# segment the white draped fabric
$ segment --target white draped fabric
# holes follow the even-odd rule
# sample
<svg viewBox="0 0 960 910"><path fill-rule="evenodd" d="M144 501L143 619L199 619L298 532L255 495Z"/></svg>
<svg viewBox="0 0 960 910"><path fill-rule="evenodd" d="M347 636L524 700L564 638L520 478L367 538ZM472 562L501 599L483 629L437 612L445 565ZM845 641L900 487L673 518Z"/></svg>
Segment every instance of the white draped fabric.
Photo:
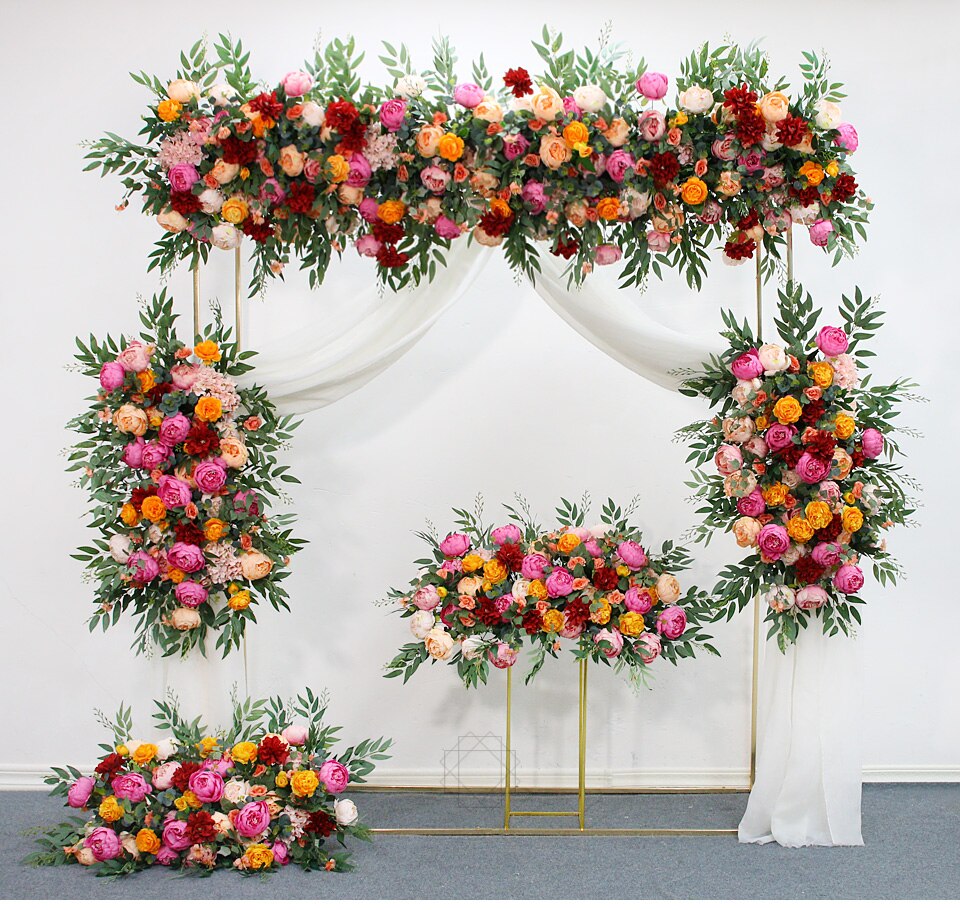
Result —
<svg viewBox="0 0 960 910"><path fill-rule="evenodd" d="M842 634L824 637L820 618L812 617L809 626L784 655L773 640L768 641L762 673L756 780L738 834L743 843L768 843L774 841L785 846L863 846L861 830L861 765L859 724L862 696L858 641Z"/></svg>
<svg viewBox="0 0 960 910"><path fill-rule="evenodd" d="M760 720L756 782L740 830L740 841L759 843L776 841L787 846L861 844L859 738L853 728L859 713L860 674L856 666L855 641L842 635L824 639L817 618L785 656L770 641L760 680L763 703ZM338 290L335 274L324 285L325 296L339 304L285 336L258 340L254 380L266 388L282 413L302 413L322 408L361 388L407 352L477 279L492 251L460 241L447 254L448 266L431 282L395 294L347 281L349 291ZM599 269L582 287L568 286L564 261L548 254L541 256L542 274L535 286L536 293L574 330L627 368L664 388L678 389L677 368L695 369L723 345L716 336L708 338L681 332L658 321L647 306L617 286L618 268Z"/></svg>

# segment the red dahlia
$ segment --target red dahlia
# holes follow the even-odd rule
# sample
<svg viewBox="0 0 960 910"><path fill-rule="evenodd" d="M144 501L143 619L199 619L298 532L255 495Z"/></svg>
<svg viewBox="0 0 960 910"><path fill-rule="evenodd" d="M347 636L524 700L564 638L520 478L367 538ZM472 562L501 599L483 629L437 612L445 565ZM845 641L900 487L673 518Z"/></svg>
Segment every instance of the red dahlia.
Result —
<svg viewBox="0 0 960 910"><path fill-rule="evenodd" d="M219 437L209 424L199 421L194 421L183 444L185 453L190 455L204 457L219 448Z"/></svg>
<svg viewBox="0 0 960 910"><path fill-rule="evenodd" d="M522 617L521 624L528 635L534 635L542 630L542 619L541 615L537 609L533 608L524 613Z"/></svg>
<svg viewBox="0 0 960 910"><path fill-rule="evenodd" d="M777 138L785 146L792 147L800 144L806 135L808 128L808 124L803 118L789 115L777 124Z"/></svg>
<svg viewBox="0 0 960 910"><path fill-rule="evenodd" d="M654 154L651 158L648 167L648 171L653 178L656 186L663 186L673 180L679 172L680 168L679 160L675 154L668 152Z"/></svg>
<svg viewBox="0 0 960 910"><path fill-rule="evenodd" d="M578 240L570 239L564 241L558 239L552 253L553 255L562 257L568 260L578 253L579 245Z"/></svg>
<svg viewBox="0 0 960 910"><path fill-rule="evenodd" d="M810 426L815 426L825 414L826 406L823 401L815 401L809 403L803 407L801 417L802 421ZM831 444L830 453L832 455L833 448Z"/></svg>
<svg viewBox="0 0 960 910"><path fill-rule="evenodd" d="M175 540L179 543L186 543L201 546L205 543L205 536L203 530L198 526L191 523L178 523L174 528Z"/></svg>
<svg viewBox="0 0 960 910"><path fill-rule="evenodd" d="M130 501L138 511L142 508L143 501L148 497L157 495L158 488L152 485L145 488L135 488L130 495Z"/></svg>
<svg viewBox="0 0 960 910"><path fill-rule="evenodd" d="M751 209L748 213L736 222L736 227L740 230L745 231L751 228L758 226L760 222L758 213L755 209Z"/></svg>
<svg viewBox="0 0 960 910"><path fill-rule="evenodd" d="M807 206L819 200L819 189L815 186L808 186L798 190L792 186L790 190L790 195L794 196L802 206Z"/></svg>
<svg viewBox="0 0 960 910"><path fill-rule="evenodd" d="M405 235L405 231L401 224L388 224L378 220L372 225L372 232L375 238L380 242L384 244L397 244Z"/></svg>
<svg viewBox="0 0 960 910"><path fill-rule="evenodd" d="M596 588L601 591L613 590L617 585L618 577L615 569L609 566L604 566L594 570L593 575L593 582Z"/></svg>
<svg viewBox="0 0 960 910"><path fill-rule="evenodd" d="M831 520L831 524L824 528L815 531L815 540L822 542L832 542L837 538L843 529L841 516L835 514Z"/></svg>
<svg viewBox="0 0 960 910"><path fill-rule="evenodd" d="M176 390L172 383L165 382L158 384L152 388L146 394L151 403L155 404L159 403L163 396Z"/></svg>
<svg viewBox="0 0 960 910"><path fill-rule="evenodd" d="M241 231L246 235L250 237L256 242L262 244L267 242L273 235L274 231L274 227L272 223L266 220L260 223L256 223L249 216L240 226Z"/></svg>
<svg viewBox="0 0 960 910"><path fill-rule="evenodd" d="M497 554L497 558L512 572L519 571L524 557L523 549L517 544L512 542L507 542L501 546Z"/></svg>
<svg viewBox="0 0 960 910"><path fill-rule="evenodd" d="M499 611L492 600L485 597L477 598L478 604L475 610L475 615L478 621L483 624L490 627L498 625L501 621L501 616Z"/></svg>
<svg viewBox="0 0 960 910"><path fill-rule="evenodd" d="M794 568L797 579L802 585L813 584L821 579L823 573L823 569L810 555L801 557L795 564Z"/></svg>
<svg viewBox="0 0 960 910"><path fill-rule="evenodd" d="M531 78L527 70L523 68L514 68L507 71L503 77L504 84L509 88L514 96L518 98L534 93Z"/></svg>
<svg viewBox="0 0 960 910"><path fill-rule="evenodd" d="M199 810L189 815L186 820L185 835L194 845L214 840L217 832L211 814L204 810Z"/></svg>
<svg viewBox="0 0 960 910"><path fill-rule="evenodd" d="M564 613L566 622L572 625L577 625L581 623L585 623L589 618L591 611L589 603L584 598L578 598L566 607Z"/></svg>
<svg viewBox="0 0 960 910"><path fill-rule="evenodd" d="M189 789L189 779L191 775L197 771L202 770L202 765L192 762L184 762L174 773L171 779L172 783L172 787L183 792Z"/></svg>
<svg viewBox="0 0 960 910"><path fill-rule="evenodd" d="M303 214L309 212L313 206L315 198L315 187L306 181L300 181L291 185L287 197L287 205L292 212Z"/></svg>
<svg viewBox="0 0 960 910"><path fill-rule="evenodd" d="M267 735L260 743L258 749L258 757L261 762L266 765L281 764L285 763L289 755L289 747L287 743L277 735Z"/></svg>
<svg viewBox="0 0 960 910"><path fill-rule="evenodd" d="M384 268L392 268L399 269L406 265L410 257L405 253L399 252L394 245L388 244L381 247L376 256L377 262Z"/></svg>
<svg viewBox="0 0 960 910"><path fill-rule="evenodd" d="M258 95L249 102L249 106L251 110L275 121L279 120L284 111L284 107L283 103L277 100L276 90L269 93L262 93Z"/></svg>
<svg viewBox="0 0 960 910"><path fill-rule="evenodd" d="M359 118L359 110L351 103L341 98L337 101L333 101L328 104L325 114L325 124L333 130L343 135L351 131Z"/></svg>
<svg viewBox="0 0 960 910"><path fill-rule="evenodd" d="M334 833L336 826L334 819L326 812L320 810L309 814L309 819L303 829L307 832L316 834L321 838L327 837Z"/></svg>
<svg viewBox="0 0 960 910"><path fill-rule="evenodd" d="M752 239L730 239L725 243L724 252L727 257L736 261L753 258L754 251L756 250L756 242ZM743 234L739 233L733 236L736 238L744 238Z"/></svg>
<svg viewBox="0 0 960 910"><path fill-rule="evenodd" d="M833 456L835 445L835 440L832 433L818 430L811 434L806 443L806 451L811 454L826 460L831 460Z"/></svg>
<svg viewBox="0 0 960 910"><path fill-rule="evenodd" d="M229 136L220 141L222 159L227 163L237 164L242 166L252 164L258 158L258 147L256 141L244 141L234 136Z"/></svg>
<svg viewBox="0 0 960 910"><path fill-rule="evenodd" d="M755 106L758 99L758 94L750 90L744 85L739 87L732 87L724 92L724 101L723 106L733 111L738 117L742 116L744 112L751 111L755 111Z"/></svg>
<svg viewBox="0 0 960 910"><path fill-rule="evenodd" d="M479 220L480 226L486 234L492 237L497 237L502 236L508 233L514 221L515 216L512 210L506 213L495 210L489 210L482 215Z"/></svg>
<svg viewBox="0 0 960 910"><path fill-rule="evenodd" d="M832 197L835 202L841 203L852 197L856 192L858 186L854 177L849 174L840 174L837 178L832 191Z"/></svg>
<svg viewBox="0 0 960 910"><path fill-rule="evenodd" d="M172 191L170 195L170 207L182 215L186 216L200 210L201 204L198 197L189 191Z"/></svg>
<svg viewBox="0 0 960 910"><path fill-rule="evenodd" d="M859 468L863 466L865 459L862 449L858 446L851 455L851 459L854 467Z"/></svg>
<svg viewBox="0 0 960 910"><path fill-rule="evenodd" d="M795 468L804 451L796 445L792 445L780 450L780 455L789 468Z"/></svg>
<svg viewBox="0 0 960 910"><path fill-rule="evenodd" d="M123 768L125 763L125 757L115 752L106 756L95 768L95 773L108 776L111 781Z"/></svg>
<svg viewBox="0 0 960 910"><path fill-rule="evenodd" d="M736 136L742 146L747 147L757 144L762 140L766 129L766 120L753 108L747 108L740 115L736 131Z"/></svg>

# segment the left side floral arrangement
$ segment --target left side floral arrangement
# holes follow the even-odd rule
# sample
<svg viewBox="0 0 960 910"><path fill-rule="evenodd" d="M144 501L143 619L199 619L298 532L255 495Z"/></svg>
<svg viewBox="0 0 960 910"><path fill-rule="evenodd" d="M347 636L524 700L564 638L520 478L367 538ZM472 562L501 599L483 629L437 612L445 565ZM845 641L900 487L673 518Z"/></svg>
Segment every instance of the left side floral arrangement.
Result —
<svg viewBox="0 0 960 910"><path fill-rule="evenodd" d="M115 876L142 870L156 864L200 873L230 867L245 873L271 872L291 863L313 870L346 871L351 868L349 854L343 850L347 836L369 840L369 830L360 823L357 805L342 795L349 784L362 782L376 762L389 758L390 739L377 738L335 752L337 729L324 723L327 700L307 690L289 703L278 697L234 704L232 723L226 731L211 730L199 719L185 719L175 698L157 702L156 729L165 735L153 742L133 738L131 712L122 705L113 721L98 713L115 744L101 746L104 756L90 776L71 768L55 768L47 781L71 808L90 813L48 828L37 841L41 849L26 859L33 865L47 866L71 863L95 867L99 875Z"/></svg>
<svg viewBox="0 0 960 910"><path fill-rule="evenodd" d="M224 655L239 644L257 603L266 601L276 609L290 609L283 586L289 559L306 542L292 537L290 514L267 514L281 482L298 482L276 458L300 422L289 416L279 416L263 389L255 385L238 386L237 379L251 369L252 351L241 352L218 314L191 348L176 336L172 299L164 291L140 312L145 330L138 339L76 340L82 373L99 379L99 389L83 412L67 424L84 438L71 448L69 470L78 473L80 486L89 490L95 540L74 555L87 565L86 575L95 582L97 608L89 622L90 629L112 627L125 612L135 617L135 648L141 653L156 644L165 656L197 649L205 655L208 630L220 632L215 645Z"/></svg>

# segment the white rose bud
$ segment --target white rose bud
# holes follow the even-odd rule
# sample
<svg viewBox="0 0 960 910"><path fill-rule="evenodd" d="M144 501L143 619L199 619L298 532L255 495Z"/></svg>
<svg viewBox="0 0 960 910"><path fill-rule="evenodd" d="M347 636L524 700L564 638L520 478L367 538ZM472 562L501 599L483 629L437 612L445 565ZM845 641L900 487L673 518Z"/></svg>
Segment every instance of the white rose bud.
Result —
<svg viewBox="0 0 960 910"><path fill-rule="evenodd" d="M335 802L335 813L337 824L344 826L351 826L356 824L359 818L359 812L354 802L349 799L337 799Z"/></svg>
<svg viewBox="0 0 960 910"><path fill-rule="evenodd" d="M170 737L159 740L156 744L157 748L157 758L161 761L165 761L171 757L176 751L176 742Z"/></svg>
<svg viewBox="0 0 960 910"><path fill-rule="evenodd" d="M310 126L319 127L323 124L324 118L324 110L317 102L308 101L302 105L301 119Z"/></svg>
<svg viewBox="0 0 960 910"><path fill-rule="evenodd" d="M789 365L789 359L785 351L780 345L774 344L764 344L758 350L758 356L763 367L766 375L772 375L786 370Z"/></svg>
<svg viewBox="0 0 960 910"><path fill-rule="evenodd" d="M689 113L698 114L704 113L712 108L714 101L713 94L709 89L699 86L694 85L680 93L678 97L679 107Z"/></svg>
<svg viewBox="0 0 960 910"><path fill-rule="evenodd" d="M815 107L817 114L815 118L815 123L820 129L827 130L831 130L836 128L842 120L841 108L835 103L824 100L820 100Z"/></svg>
<svg viewBox="0 0 960 910"><path fill-rule="evenodd" d="M461 647L462 655L465 660L473 660L480 654L484 644L482 637L476 635L472 635L463 640Z"/></svg>
<svg viewBox="0 0 960 910"><path fill-rule="evenodd" d="M125 565L131 551L131 541L126 535L118 533L111 536L109 543L109 550L112 558L117 562Z"/></svg>
<svg viewBox="0 0 960 910"><path fill-rule="evenodd" d="M435 617L432 612L423 610L418 610L410 617L410 629L415 638L419 640L424 640L433 628L435 624Z"/></svg>
<svg viewBox="0 0 960 910"><path fill-rule="evenodd" d="M209 188L201 192L198 198L203 212L207 214L216 214L221 210L225 197L221 192L215 189Z"/></svg>
<svg viewBox="0 0 960 910"><path fill-rule="evenodd" d="M168 97L172 100L181 103L187 103L193 99L200 97L200 92L196 83L192 81L183 79L175 79L168 84Z"/></svg>
<svg viewBox="0 0 960 910"><path fill-rule="evenodd" d="M592 84L579 87L573 91L573 98L578 107L583 111L591 113L597 113L606 105L608 98L598 85Z"/></svg>
<svg viewBox="0 0 960 910"><path fill-rule="evenodd" d="M225 107L236 97L236 92L234 88L228 84L224 83L216 83L207 91L207 95L216 106Z"/></svg>
<svg viewBox="0 0 960 910"><path fill-rule="evenodd" d="M226 223L222 223L215 226L212 231L211 241L214 246L222 250L229 250L237 248L240 244L242 234L232 224Z"/></svg>
<svg viewBox="0 0 960 910"><path fill-rule="evenodd" d="M414 74L408 74L397 80L395 91L399 96L407 98L415 98L421 96L426 88L426 83L424 79L418 75Z"/></svg>

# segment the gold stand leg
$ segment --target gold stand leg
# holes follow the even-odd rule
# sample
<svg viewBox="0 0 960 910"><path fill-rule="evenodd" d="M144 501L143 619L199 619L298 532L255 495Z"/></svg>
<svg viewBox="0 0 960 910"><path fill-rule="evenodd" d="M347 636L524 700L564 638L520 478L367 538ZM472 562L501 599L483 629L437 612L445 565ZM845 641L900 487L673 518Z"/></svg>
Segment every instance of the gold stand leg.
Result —
<svg viewBox="0 0 960 910"><path fill-rule="evenodd" d="M504 796L504 823L503 827L505 831L510 829L511 809L511 720L512 698L512 667L508 666L506 678L506 718L505 741L505 758L504 767L505 773Z"/></svg>
<svg viewBox="0 0 960 910"><path fill-rule="evenodd" d="M762 627L761 610L761 600L759 591L754 597L753 608L751 700L750 765L749 779L751 790L756 780L756 759L757 753L759 668L760 648ZM756 335L758 343L762 341L763 325L762 296L761 248L758 244L756 266Z"/></svg>
<svg viewBox="0 0 960 910"><path fill-rule="evenodd" d="M579 827L582 832L585 828L585 776L586 754L587 704L587 672L588 662L585 657L580 663L579 720L579 741L578 794L578 815Z"/></svg>

